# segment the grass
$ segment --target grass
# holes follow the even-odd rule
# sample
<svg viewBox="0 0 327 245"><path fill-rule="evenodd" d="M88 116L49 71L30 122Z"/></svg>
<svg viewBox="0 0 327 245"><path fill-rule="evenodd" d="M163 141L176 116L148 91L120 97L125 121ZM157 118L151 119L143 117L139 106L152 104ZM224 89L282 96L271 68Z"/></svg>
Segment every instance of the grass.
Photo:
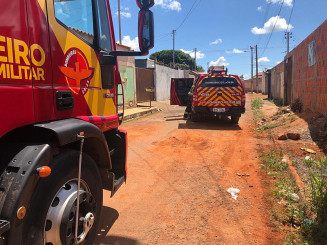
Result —
<svg viewBox="0 0 327 245"><path fill-rule="evenodd" d="M323 244L327 244L327 157L319 157L303 160L303 163L308 169L310 180L309 192L306 196L309 201L305 201L300 194L300 190L292 174L290 173L288 163L283 160L284 152L282 149L278 151L272 150L262 155L262 165L266 173L274 180L272 185L270 185L272 195L278 204L273 209L271 213L275 225L278 224L289 231L289 234L285 237L284 244L291 245L304 244L308 245ZM299 160L293 160L294 165L300 165Z"/></svg>
<svg viewBox="0 0 327 245"><path fill-rule="evenodd" d="M268 124L264 125L260 128L262 128L262 130L266 130L282 126L284 124L281 123L277 123L279 124Z"/></svg>
<svg viewBox="0 0 327 245"><path fill-rule="evenodd" d="M252 104L251 105L252 109L257 109L257 110L261 108L264 102L263 101L261 98L256 98L252 100Z"/></svg>
<svg viewBox="0 0 327 245"><path fill-rule="evenodd" d="M306 206L299 201L300 191L292 174L290 173L289 168L287 161L283 161L284 152L281 148L279 151L271 150L269 152L262 155L262 165L265 171L268 175L274 179L274 183L271 187L271 191L274 198L277 201L278 205L276 205L272 211L271 215L275 222L276 223L291 230L292 229L299 229L304 221L306 217ZM298 239L298 235L293 238L293 235L291 235L285 239L285 244L302 244L300 243L291 243L297 239Z"/></svg>
<svg viewBox="0 0 327 245"><path fill-rule="evenodd" d="M254 113L255 117L259 119L261 119L265 118L265 115L259 110L255 110Z"/></svg>

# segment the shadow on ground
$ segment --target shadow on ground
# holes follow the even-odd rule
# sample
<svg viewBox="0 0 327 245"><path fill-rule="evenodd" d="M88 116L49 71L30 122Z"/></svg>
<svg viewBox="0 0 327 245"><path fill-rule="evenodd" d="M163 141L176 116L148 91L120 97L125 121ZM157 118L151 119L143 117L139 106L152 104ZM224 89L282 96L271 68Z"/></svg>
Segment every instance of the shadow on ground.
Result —
<svg viewBox="0 0 327 245"><path fill-rule="evenodd" d="M232 131L238 130L242 130L242 129L239 125L235 124L233 124L229 118L226 117L221 119L215 118L207 118L202 121L197 122L193 122L190 120L185 121L185 123L179 123L178 129L193 129L212 130L234 130Z"/></svg>
<svg viewBox="0 0 327 245"><path fill-rule="evenodd" d="M325 154L327 154L327 118L323 116L325 115L310 112L310 111L300 113L296 113L297 115L308 123L310 134L312 139Z"/></svg>
<svg viewBox="0 0 327 245"><path fill-rule="evenodd" d="M116 221L118 219L119 215L118 211L109 207L103 206L102 209L100 224L100 227L94 244L115 245L136 245L140 244L137 240L130 238L118 236L112 236L108 235L108 233Z"/></svg>

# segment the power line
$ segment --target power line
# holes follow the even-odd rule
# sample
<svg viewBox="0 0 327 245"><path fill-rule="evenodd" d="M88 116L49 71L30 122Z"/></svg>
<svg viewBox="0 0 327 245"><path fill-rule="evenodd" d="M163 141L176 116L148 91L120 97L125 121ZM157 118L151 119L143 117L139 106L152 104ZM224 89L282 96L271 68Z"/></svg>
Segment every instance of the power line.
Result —
<svg viewBox="0 0 327 245"><path fill-rule="evenodd" d="M195 9L198 5L196 7L194 8L195 5L197 1L199 1L199 2L198 4L202 1L202 0L195 0L192 5L190 9L185 17L181 23L176 29L177 30L183 25L190 15L193 9Z"/></svg>
<svg viewBox="0 0 327 245"><path fill-rule="evenodd" d="M267 2L266 12L265 13L262 25L263 27L265 23L266 23L269 12L270 6L271 6L271 2L269 2L271 1ZM261 40L262 36L262 35L259 35L257 43L258 46Z"/></svg>
<svg viewBox="0 0 327 245"><path fill-rule="evenodd" d="M157 41L161 40L171 35L171 32L167 33L161 35L156 39L154 40Z"/></svg>
<svg viewBox="0 0 327 245"><path fill-rule="evenodd" d="M293 4L290 15L288 23L289 27L288 25L288 30L287 30L289 33L291 26L290 24L293 12L295 3L296 0L294 0L293 3Z"/></svg>
<svg viewBox="0 0 327 245"><path fill-rule="evenodd" d="M283 2L281 4L276 20L273 28L271 32L265 47L263 52L261 53L261 57L262 57L266 50L266 48L268 45L271 39L272 35L274 31L278 21L280 17L280 14L284 4L285 0L283 0Z"/></svg>

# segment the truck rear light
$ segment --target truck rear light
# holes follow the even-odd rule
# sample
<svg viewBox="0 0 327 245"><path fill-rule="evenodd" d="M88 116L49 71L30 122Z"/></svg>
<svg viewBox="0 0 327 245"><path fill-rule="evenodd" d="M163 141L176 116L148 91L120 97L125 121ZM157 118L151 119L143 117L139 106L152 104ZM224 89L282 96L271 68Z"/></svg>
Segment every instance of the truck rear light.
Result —
<svg viewBox="0 0 327 245"><path fill-rule="evenodd" d="M243 92L242 97L242 106L246 106L245 105L246 96Z"/></svg>

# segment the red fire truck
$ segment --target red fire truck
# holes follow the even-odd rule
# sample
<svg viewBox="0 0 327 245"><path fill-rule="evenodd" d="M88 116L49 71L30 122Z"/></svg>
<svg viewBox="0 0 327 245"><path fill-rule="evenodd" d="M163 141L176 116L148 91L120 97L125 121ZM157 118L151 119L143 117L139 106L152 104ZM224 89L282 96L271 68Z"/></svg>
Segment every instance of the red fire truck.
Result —
<svg viewBox="0 0 327 245"><path fill-rule="evenodd" d="M173 78L171 82L171 94L170 101L172 105L187 106L184 116L185 118L189 118L193 121L199 121L204 119L207 117L214 117L231 116L231 123L238 124L241 114L245 114L245 99L246 99L244 86L238 75L228 75L227 72L223 66L211 66L208 70L208 74L199 74L194 83L193 79L177 78Z"/></svg>
<svg viewBox="0 0 327 245"><path fill-rule="evenodd" d="M99 224L102 204L102 189L109 190L112 196L126 180L127 132L118 129L123 119L123 113L118 110L121 106L117 102L123 100L123 90L117 63L117 56L128 56L147 55L154 43L153 15L149 8L154 5L154 0L136 0L139 9L138 33L140 51L136 52L117 51L109 0L0 0L1 5L0 14L0 194L0 243L9 244L45 244L49 245L66 244L93 244Z"/></svg>

